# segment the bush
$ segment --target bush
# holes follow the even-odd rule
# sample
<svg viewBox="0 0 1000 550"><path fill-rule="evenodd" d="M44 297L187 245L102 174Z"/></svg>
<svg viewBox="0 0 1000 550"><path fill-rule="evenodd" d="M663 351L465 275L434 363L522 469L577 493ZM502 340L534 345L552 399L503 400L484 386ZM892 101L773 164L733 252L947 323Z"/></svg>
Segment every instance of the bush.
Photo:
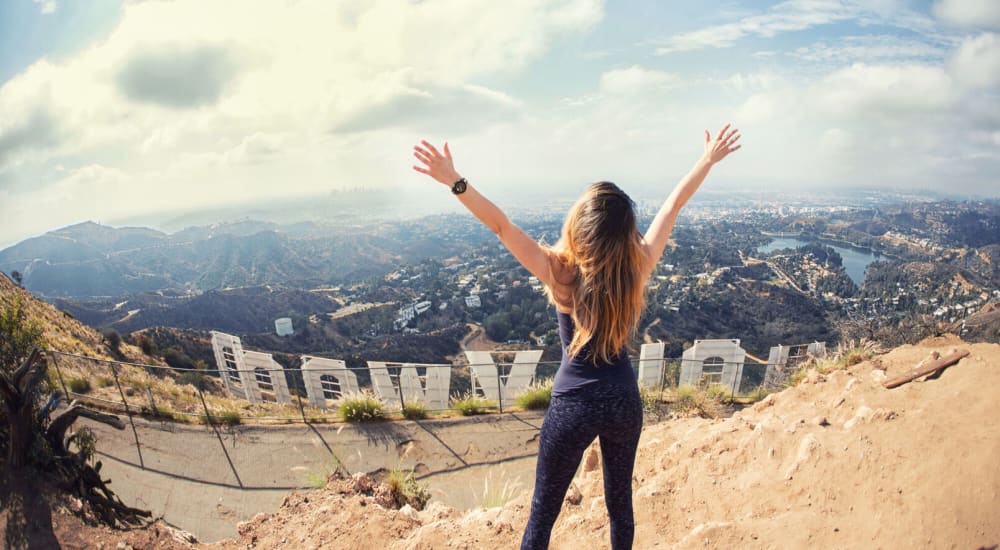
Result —
<svg viewBox="0 0 1000 550"><path fill-rule="evenodd" d="M675 412L707 418L715 418L719 416L719 403L710 397L706 392L692 386L680 386L675 391L675 399L672 408Z"/></svg>
<svg viewBox="0 0 1000 550"><path fill-rule="evenodd" d="M122 338L119 332L113 328L108 327L101 330L101 332L105 342L112 351L116 353L120 353L120 347L122 342Z"/></svg>
<svg viewBox="0 0 1000 550"><path fill-rule="evenodd" d="M89 392L91 389L91 385L88 379L84 378L70 378L67 382L67 384L69 391L80 394Z"/></svg>
<svg viewBox="0 0 1000 550"><path fill-rule="evenodd" d="M515 402L518 407L527 410L538 410L547 409L551 400L551 394L554 380L550 379L544 382L536 382L527 387L524 391L515 398Z"/></svg>
<svg viewBox="0 0 1000 550"><path fill-rule="evenodd" d="M639 392L644 414L659 419L665 410L660 398L660 392L654 387L643 385L639 385Z"/></svg>
<svg viewBox="0 0 1000 550"><path fill-rule="evenodd" d="M237 425L241 424L242 420L240 413L237 411L222 411L224 412L211 414L211 420L213 424L232 425Z"/></svg>
<svg viewBox="0 0 1000 550"><path fill-rule="evenodd" d="M497 480L493 480L493 470L490 470L484 478L483 492L479 496L479 505L486 509L503 506L513 498L520 491L521 487L520 482L516 480L503 479L502 484Z"/></svg>
<svg viewBox="0 0 1000 550"><path fill-rule="evenodd" d="M460 396L453 396L451 409L457 412L463 416L469 416L483 414L489 408L496 406L495 402L486 400L470 393Z"/></svg>
<svg viewBox="0 0 1000 550"><path fill-rule="evenodd" d="M762 385L748 393L743 396L747 398L754 402L763 400L766 396L770 394L771 392L766 386Z"/></svg>
<svg viewBox="0 0 1000 550"><path fill-rule="evenodd" d="M206 382L205 377L202 373L195 371L185 371L178 375L176 379L176 383L181 385L185 384L193 386L199 389L204 389Z"/></svg>
<svg viewBox="0 0 1000 550"><path fill-rule="evenodd" d="M424 403L416 401L406 402L402 409L402 413L405 419L414 420L425 419L427 416L427 407Z"/></svg>
<svg viewBox="0 0 1000 550"><path fill-rule="evenodd" d="M730 388L720 384L712 384L703 391L708 399L721 403L729 403L732 399L732 392Z"/></svg>
<svg viewBox="0 0 1000 550"><path fill-rule="evenodd" d="M422 510L431 497L427 482L421 483L415 480L414 471L404 471L398 468L390 471L385 481L396 507L399 508L407 504L417 510Z"/></svg>
<svg viewBox="0 0 1000 550"><path fill-rule="evenodd" d="M96 380L97 387L108 387L114 385L114 381L111 377L98 376Z"/></svg>
<svg viewBox="0 0 1000 550"><path fill-rule="evenodd" d="M339 402L337 413L340 418L345 421L370 421L381 420L385 418L385 405L381 398L369 392L365 391L360 393L354 394L344 395Z"/></svg>

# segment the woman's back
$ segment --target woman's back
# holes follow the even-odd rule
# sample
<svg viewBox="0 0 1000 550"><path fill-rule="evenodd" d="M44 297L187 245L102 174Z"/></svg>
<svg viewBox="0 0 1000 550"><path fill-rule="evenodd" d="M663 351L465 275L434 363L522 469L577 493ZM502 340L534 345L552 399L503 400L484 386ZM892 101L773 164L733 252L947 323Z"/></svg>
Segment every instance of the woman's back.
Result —
<svg viewBox="0 0 1000 550"><path fill-rule="evenodd" d="M559 311L557 313L559 328L559 334L562 346L562 361L556 376L552 392L553 396L567 395L594 383L603 382L615 384L636 386L636 381L627 352L624 348L608 362L600 361L594 362L591 358L591 347L588 341L575 356L569 353L569 347L574 335L575 327L571 314Z"/></svg>

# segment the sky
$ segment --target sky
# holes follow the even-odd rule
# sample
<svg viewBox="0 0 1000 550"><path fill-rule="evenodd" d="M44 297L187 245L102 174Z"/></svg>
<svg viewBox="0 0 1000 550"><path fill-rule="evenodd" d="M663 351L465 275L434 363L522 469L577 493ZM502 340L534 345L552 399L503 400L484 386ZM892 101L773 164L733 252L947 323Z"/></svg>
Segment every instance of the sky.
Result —
<svg viewBox="0 0 1000 550"><path fill-rule="evenodd" d="M601 1L597 0L260 0L255 2L62 0L1 0L0 5L0 246L79 221L141 220L162 214L321 194L342 188L387 188L454 201L445 188L412 171L411 146L421 138L450 143L458 170L486 194L545 189L573 196L589 181L606 180L668 192L701 154L703 132L730 122L741 130L744 148L716 167L705 186L780 194L783 189L887 188L1000 197L1000 1L988 0Z"/></svg>

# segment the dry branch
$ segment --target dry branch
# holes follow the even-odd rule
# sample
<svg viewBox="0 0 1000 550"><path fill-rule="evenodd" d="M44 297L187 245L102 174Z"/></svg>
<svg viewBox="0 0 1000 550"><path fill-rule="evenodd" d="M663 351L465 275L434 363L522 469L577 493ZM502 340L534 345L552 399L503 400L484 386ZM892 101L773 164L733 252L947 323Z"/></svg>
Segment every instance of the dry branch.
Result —
<svg viewBox="0 0 1000 550"><path fill-rule="evenodd" d="M952 353L948 355L921 367L919 365L907 373L883 382L883 386L889 389L900 386L917 378L936 372L954 364L970 354L966 348Z"/></svg>

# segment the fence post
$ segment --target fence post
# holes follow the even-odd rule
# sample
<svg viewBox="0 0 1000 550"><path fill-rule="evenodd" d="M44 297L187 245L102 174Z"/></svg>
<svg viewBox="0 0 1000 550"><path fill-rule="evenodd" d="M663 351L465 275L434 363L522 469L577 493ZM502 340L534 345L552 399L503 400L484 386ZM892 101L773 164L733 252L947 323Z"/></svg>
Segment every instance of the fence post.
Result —
<svg viewBox="0 0 1000 550"><path fill-rule="evenodd" d="M296 395L296 400L299 406L301 415L304 423L309 425L309 422L304 412L304 408L302 402L302 396L300 395Z"/></svg>
<svg viewBox="0 0 1000 550"><path fill-rule="evenodd" d="M110 362L111 369L115 380L116 385L122 399L125 410L130 422L134 437L140 462L141 469L144 469L144 461L142 456L140 443L134 423L133 417L121 386L120 383L116 367L114 362Z"/></svg>
<svg viewBox="0 0 1000 550"><path fill-rule="evenodd" d="M503 388L501 382L501 376L500 372L501 366L498 362L496 366L497 380L497 389L499 413L503 413Z"/></svg>
<svg viewBox="0 0 1000 550"><path fill-rule="evenodd" d="M662 358L658 360L660 362L659 377L659 392L658 403L663 403L663 396L666 380L666 373L667 369L666 360Z"/></svg>
<svg viewBox="0 0 1000 550"><path fill-rule="evenodd" d="M197 390L206 415L206 421L212 428L215 433L226 458L237 481L242 490L244 487L236 469L228 453L221 435L218 430L213 421L202 392L201 388L196 388Z"/></svg>
<svg viewBox="0 0 1000 550"><path fill-rule="evenodd" d="M48 353L54 365L55 365L57 374L65 396L69 403L70 395L61 372L61 370L56 359L56 354L53 350L49 350Z"/></svg>
<svg viewBox="0 0 1000 550"><path fill-rule="evenodd" d="M735 393L736 387L742 376L738 376L734 376L731 391L731 398L730 402L733 402L735 398ZM742 365L737 364L738 372L742 375Z"/></svg>

